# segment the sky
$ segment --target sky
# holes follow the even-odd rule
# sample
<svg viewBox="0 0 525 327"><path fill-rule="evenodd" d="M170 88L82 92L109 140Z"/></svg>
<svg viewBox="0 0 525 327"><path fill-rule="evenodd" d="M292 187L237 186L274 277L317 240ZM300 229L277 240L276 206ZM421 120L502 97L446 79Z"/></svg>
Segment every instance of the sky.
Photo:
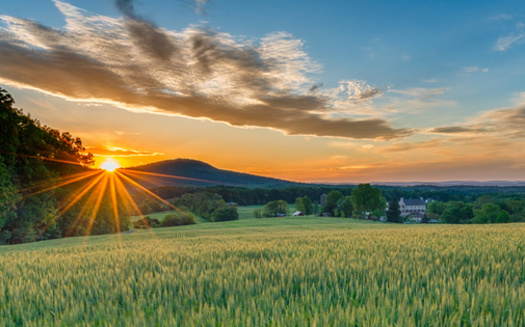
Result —
<svg viewBox="0 0 525 327"><path fill-rule="evenodd" d="M0 86L12 94L17 106L44 124L79 137L100 165L109 157L127 167L166 159L189 158L204 161L219 168L303 182L331 183L525 180L525 1L290 1L190 0L168 1L94 0L90 1L28 0L4 2L0 8Z"/></svg>

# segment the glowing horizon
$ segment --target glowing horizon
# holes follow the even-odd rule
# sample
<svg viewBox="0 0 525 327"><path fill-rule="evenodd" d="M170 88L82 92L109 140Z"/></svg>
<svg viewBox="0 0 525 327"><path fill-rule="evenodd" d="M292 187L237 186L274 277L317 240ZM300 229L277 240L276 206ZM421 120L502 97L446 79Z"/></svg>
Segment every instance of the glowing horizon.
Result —
<svg viewBox="0 0 525 327"><path fill-rule="evenodd" d="M175 158L193 158L229 170L301 182L331 183L521 180L525 177L524 153L525 89L522 82L525 41L524 19L511 0L491 4L447 1L421 3L417 6L380 0L377 4L344 2L334 6L313 2L287 1L272 5L254 2L223 2L211 7L205 22L199 13L173 6L166 0L143 3L128 1L129 6L98 0L75 5L64 0L48 1L29 0L22 6L13 1L4 4L0 22L0 87L9 90L21 108L46 125L77 135L97 161L112 157L122 168ZM265 17L274 17L271 25Z"/></svg>
<svg viewBox="0 0 525 327"><path fill-rule="evenodd" d="M103 169L109 172L114 172L116 169L121 168L121 164L116 160L112 158L106 158L99 166L99 168Z"/></svg>

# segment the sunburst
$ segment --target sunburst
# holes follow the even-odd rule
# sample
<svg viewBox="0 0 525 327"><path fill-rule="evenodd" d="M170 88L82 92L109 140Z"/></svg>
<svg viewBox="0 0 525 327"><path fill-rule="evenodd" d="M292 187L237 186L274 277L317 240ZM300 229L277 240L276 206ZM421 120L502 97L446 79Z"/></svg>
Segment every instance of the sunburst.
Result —
<svg viewBox="0 0 525 327"><path fill-rule="evenodd" d="M117 169L121 167L120 163L114 159L112 158L106 158L105 161L100 164L100 168L101 168L109 172L113 172Z"/></svg>
<svg viewBox="0 0 525 327"><path fill-rule="evenodd" d="M76 225L82 221L81 216L87 216L86 236L89 236L98 213L103 196L107 193L110 199L115 227L117 234L121 230L118 205L122 206L129 212L141 217L147 227L151 228L130 193L130 188L139 191L147 196L152 200L160 202L180 212L184 211L168 202L146 188L137 181L138 179L151 185L155 178L164 177L186 180L205 182L209 183L214 181L172 175L158 174L128 169L121 169L120 163L112 158L108 158L99 165L99 169L90 169L86 171L48 180L28 188L18 191L26 193L20 198L27 198L39 194L51 191L67 185L80 183L63 201L59 208L58 212L43 218L41 222L35 225L36 234L42 234L76 204L82 199L86 199L80 212L69 228L65 235L66 237L70 235ZM79 165L75 162L59 161L63 163ZM38 158L44 160L50 160L46 158ZM51 158L50 161L58 161Z"/></svg>

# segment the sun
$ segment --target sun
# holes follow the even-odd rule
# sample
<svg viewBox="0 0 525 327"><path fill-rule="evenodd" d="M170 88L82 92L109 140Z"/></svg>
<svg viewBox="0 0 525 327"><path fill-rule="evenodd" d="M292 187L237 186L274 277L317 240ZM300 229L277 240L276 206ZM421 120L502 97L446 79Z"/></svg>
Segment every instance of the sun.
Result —
<svg viewBox="0 0 525 327"><path fill-rule="evenodd" d="M100 168L101 168L109 172L113 172L117 169L121 167L121 166L117 161L112 158L106 158L105 161L100 164Z"/></svg>

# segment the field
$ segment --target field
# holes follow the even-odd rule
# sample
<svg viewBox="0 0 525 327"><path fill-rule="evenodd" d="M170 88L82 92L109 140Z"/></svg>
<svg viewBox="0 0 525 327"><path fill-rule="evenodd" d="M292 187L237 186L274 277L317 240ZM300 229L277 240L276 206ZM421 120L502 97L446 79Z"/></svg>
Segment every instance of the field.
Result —
<svg viewBox="0 0 525 327"><path fill-rule="evenodd" d="M239 216L239 220L254 219L253 211L257 209L262 209L265 205L253 205L249 206L239 206L238 209ZM157 213L151 213L144 216L147 216L161 220L168 214L178 212L175 210L170 211L166 211ZM208 223L209 221L196 215L195 216L198 223ZM134 216L129 220L134 221L141 219L141 216ZM294 207L290 204L290 208Z"/></svg>
<svg viewBox="0 0 525 327"><path fill-rule="evenodd" d="M138 231L126 234L66 239L13 246L0 246L0 326L324 326L525 326L525 245L523 241L525 226L520 224L474 226L428 225L394 225L333 218L289 218L255 219Z"/></svg>

